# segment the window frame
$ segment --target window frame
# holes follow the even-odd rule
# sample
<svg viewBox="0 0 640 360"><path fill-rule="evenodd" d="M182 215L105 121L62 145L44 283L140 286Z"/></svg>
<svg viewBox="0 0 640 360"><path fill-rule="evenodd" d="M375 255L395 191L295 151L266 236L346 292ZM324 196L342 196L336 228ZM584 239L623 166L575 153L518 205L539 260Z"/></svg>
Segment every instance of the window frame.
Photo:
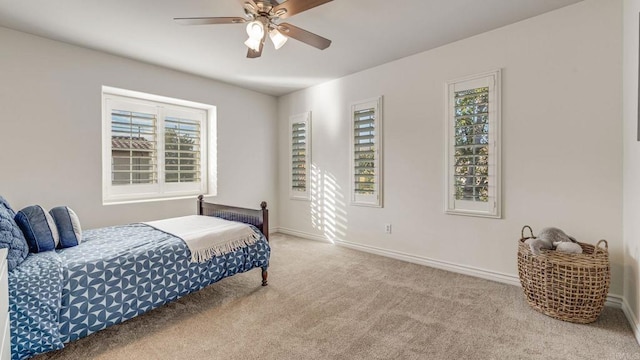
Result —
<svg viewBox="0 0 640 360"><path fill-rule="evenodd" d="M297 200L309 201L311 197L310 185L311 183L310 179L312 155L311 156L312 142L312 131L311 112L309 111L299 114L290 116L289 121L288 136L289 146L289 166L288 170L289 174L289 191L290 199ZM293 126L300 123L304 124L305 144L304 143L305 159L305 190L303 191L294 190L293 156Z"/></svg>
<svg viewBox="0 0 640 360"><path fill-rule="evenodd" d="M349 151L350 197L350 205L355 206L374 207L383 208L383 163L382 159L383 153L383 96L378 97L352 102L349 108L349 126L350 130L349 147ZM374 114L374 142L375 146L374 155L374 163L373 168L378 170L374 172L374 187L373 194L357 194L355 182L356 184L355 164L356 166L355 151L356 146L355 139L355 112L373 108Z"/></svg>
<svg viewBox="0 0 640 360"><path fill-rule="evenodd" d="M211 196L216 194L216 149L215 120L216 106L121 89L103 86L102 93L102 204L107 205L188 198L201 194ZM112 134L111 129L112 123L111 112L115 104L120 110L139 109L145 109L156 113L156 169L157 183L153 184L112 185ZM164 121L166 117L177 117L190 118L200 123L200 182L165 182L165 127Z"/></svg>
<svg viewBox="0 0 640 360"><path fill-rule="evenodd" d="M502 191L501 164L501 68L491 71L449 81L445 85L445 107L446 111L445 124L445 175L444 179L445 185L445 213L450 214L494 218L501 218ZM488 155L488 199L486 203L473 201L459 200L455 199L455 110L455 92L479 88L481 87L489 87L488 102Z"/></svg>

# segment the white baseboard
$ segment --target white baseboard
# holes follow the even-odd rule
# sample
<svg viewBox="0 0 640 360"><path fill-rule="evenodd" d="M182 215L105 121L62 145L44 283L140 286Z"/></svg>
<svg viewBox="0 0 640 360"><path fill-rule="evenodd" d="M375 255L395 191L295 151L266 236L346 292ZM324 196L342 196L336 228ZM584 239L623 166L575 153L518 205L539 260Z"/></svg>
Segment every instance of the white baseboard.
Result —
<svg viewBox="0 0 640 360"><path fill-rule="evenodd" d="M279 227L277 231L283 234L295 236L310 240L318 241L328 243L333 243L333 242L329 240L326 236L322 235L313 234L292 229L287 228Z"/></svg>
<svg viewBox="0 0 640 360"><path fill-rule="evenodd" d="M311 240L331 243L353 249L387 257L449 271L513 285L520 286L519 278L516 276L477 268L428 258L391 250L340 240L331 241L324 236L281 227L278 232Z"/></svg>
<svg viewBox="0 0 640 360"><path fill-rule="evenodd" d="M626 298L622 298L621 304L621 308L627 319L633 331L636 340L640 345L640 323L636 320L637 318L634 312L631 308L626 300Z"/></svg>
<svg viewBox="0 0 640 360"><path fill-rule="evenodd" d="M619 309L624 309L624 299L622 296L614 294L609 294L606 299L605 306L607 306Z"/></svg>
<svg viewBox="0 0 640 360"><path fill-rule="evenodd" d="M313 234L287 228L279 227L278 231L283 234L291 235L310 240L332 243L349 248L399 260L427 266L443 270L462 274L517 286L521 286L518 276L483 269L429 258L381 248L340 240L332 241L322 235ZM622 309L634 330L640 345L640 327L631 319L635 319L628 306L621 295L609 294L606 301L606 306Z"/></svg>
<svg viewBox="0 0 640 360"><path fill-rule="evenodd" d="M399 260L457 273L513 285L520 286L520 282L517 276L472 267L429 258L381 248L344 241L336 241L335 243L342 246Z"/></svg>

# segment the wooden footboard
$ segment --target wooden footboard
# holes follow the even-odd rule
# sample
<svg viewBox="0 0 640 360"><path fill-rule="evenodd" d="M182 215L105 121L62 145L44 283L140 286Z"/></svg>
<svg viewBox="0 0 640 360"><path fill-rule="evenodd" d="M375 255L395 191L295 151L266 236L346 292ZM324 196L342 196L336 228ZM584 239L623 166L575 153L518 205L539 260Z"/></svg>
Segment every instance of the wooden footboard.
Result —
<svg viewBox="0 0 640 360"><path fill-rule="evenodd" d="M197 205L198 211L198 215L213 216L229 220L241 222L256 226L265 236L269 241L268 211L266 202L264 200L260 205L261 209L260 210L237 207L217 204L205 202L203 195L199 195Z"/></svg>
<svg viewBox="0 0 640 360"><path fill-rule="evenodd" d="M205 202L203 195L199 195L197 203L197 211L198 215L213 216L228 220L242 222L256 226L264 235L268 242L269 239L269 232L267 203L264 200L260 205L261 209L259 210L217 204ZM262 285L267 286L267 280L268 274L266 267L262 269Z"/></svg>

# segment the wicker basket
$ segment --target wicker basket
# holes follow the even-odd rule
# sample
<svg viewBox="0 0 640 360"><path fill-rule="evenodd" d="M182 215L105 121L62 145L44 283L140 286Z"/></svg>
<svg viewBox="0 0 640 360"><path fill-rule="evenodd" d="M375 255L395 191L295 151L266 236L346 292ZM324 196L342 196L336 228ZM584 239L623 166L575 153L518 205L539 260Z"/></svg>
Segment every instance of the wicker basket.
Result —
<svg viewBox="0 0 640 360"><path fill-rule="evenodd" d="M596 320L604 307L610 284L610 266L608 254L608 244L606 240L600 240L595 246L583 243L579 243L583 250L583 254L571 254L548 250L542 250L538 256L532 253L529 245L524 243L529 238L536 239L530 226L524 226L521 233L521 238L518 245L518 271L521 284L528 303L533 308L553 318L576 323L589 323ZM525 229L529 230L530 236L525 237ZM604 244L604 249L599 245Z"/></svg>

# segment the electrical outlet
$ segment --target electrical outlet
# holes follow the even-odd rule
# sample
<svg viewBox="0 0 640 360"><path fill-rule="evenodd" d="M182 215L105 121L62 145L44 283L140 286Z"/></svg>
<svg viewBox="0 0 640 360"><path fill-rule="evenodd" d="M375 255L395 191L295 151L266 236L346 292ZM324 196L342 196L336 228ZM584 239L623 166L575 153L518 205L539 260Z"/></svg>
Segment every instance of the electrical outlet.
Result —
<svg viewBox="0 0 640 360"><path fill-rule="evenodd" d="M392 230L392 225L390 224L385 224L385 233L390 234L391 234Z"/></svg>

